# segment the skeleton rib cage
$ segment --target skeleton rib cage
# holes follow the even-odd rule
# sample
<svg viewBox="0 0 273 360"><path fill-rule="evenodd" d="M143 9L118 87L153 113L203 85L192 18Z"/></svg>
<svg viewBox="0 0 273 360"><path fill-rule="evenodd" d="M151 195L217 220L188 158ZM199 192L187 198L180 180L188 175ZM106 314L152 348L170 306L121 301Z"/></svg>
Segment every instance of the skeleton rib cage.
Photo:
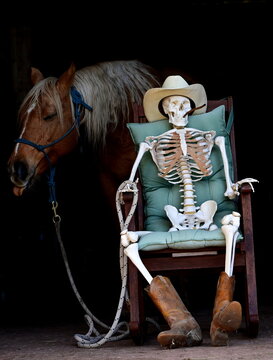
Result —
<svg viewBox="0 0 273 360"><path fill-rule="evenodd" d="M212 165L210 159L211 150L214 144L213 140L215 136L215 131L202 131L190 128L174 129L159 136L150 136L145 139L151 144L151 154L156 165L159 171L159 176L165 178L169 183L176 184L180 184L181 197L185 200L181 204L183 208L178 210L185 214L195 214L197 209L195 206L196 201L193 199L196 197L193 182L198 181L212 174Z"/></svg>

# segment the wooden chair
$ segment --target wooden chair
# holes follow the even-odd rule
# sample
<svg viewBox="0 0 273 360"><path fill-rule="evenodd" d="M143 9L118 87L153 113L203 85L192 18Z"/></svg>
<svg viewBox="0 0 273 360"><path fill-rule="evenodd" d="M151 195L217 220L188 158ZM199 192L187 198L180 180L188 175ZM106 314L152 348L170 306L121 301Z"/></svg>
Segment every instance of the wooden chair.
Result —
<svg viewBox="0 0 273 360"><path fill-rule="evenodd" d="M259 323L256 288L255 260L254 249L252 223L251 198L252 190L250 184L243 184L240 190L239 203L239 210L241 214L241 230L243 234L243 240L237 244L234 265L234 274L240 273L245 283L243 308L245 319L246 330L249 337L256 337L258 333ZM170 249L147 251L140 251L139 253L144 264L151 273L156 275L171 272L171 274L178 271L190 271L194 269L205 269L219 273L224 270L225 254L225 247L213 247L202 249L207 251L201 256L193 256L194 252L200 253L200 249L188 250L176 250ZM130 300L130 318L129 325L132 338L137 345L143 344L145 333L144 289L145 283L142 275L129 259L128 270L129 280L128 285ZM135 231L144 229L143 201L141 184L139 184L139 198L138 205L133 218L130 224L129 230ZM232 96L227 98L215 101L209 101L207 113L221 105L225 106L226 120L230 119L233 107L232 100ZM234 126L233 124L230 130L230 138L233 160L234 180L237 181L237 175L235 141ZM144 114L142 106L135 106L134 111L134 123L144 123L147 121ZM131 207L131 194L127 193L124 196L124 216L126 217ZM179 256L175 255L179 252Z"/></svg>

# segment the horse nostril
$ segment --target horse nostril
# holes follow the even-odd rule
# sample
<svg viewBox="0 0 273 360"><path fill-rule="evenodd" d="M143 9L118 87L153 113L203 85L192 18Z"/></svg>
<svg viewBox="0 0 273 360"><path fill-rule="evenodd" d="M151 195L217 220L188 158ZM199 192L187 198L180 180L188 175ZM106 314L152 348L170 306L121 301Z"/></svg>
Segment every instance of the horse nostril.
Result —
<svg viewBox="0 0 273 360"><path fill-rule="evenodd" d="M28 169L27 165L24 162L18 161L13 164L14 175L18 180L25 181L27 179L28 175Z"/></svg>

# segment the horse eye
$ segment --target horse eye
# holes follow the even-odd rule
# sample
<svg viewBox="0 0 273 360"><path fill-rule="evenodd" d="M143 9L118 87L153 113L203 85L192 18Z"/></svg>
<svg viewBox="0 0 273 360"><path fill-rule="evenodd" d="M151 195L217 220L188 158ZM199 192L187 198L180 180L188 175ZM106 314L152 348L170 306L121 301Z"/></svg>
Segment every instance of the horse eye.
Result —
<svg viewBox="0 0 273 360"><path fill-rule="evenodd" d="M57 114L58 113L52 113L54 114L50 114L46 116L43 118L45 121L53 119Z"/></svg>

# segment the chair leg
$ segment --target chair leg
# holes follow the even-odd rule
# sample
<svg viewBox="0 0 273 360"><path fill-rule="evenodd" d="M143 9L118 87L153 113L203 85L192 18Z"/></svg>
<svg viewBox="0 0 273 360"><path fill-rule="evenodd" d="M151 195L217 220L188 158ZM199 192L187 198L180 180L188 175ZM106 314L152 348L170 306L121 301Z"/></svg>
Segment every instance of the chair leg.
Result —
<svg viewBox="0 0 273 360"><path fill-rule="evenodd" d="M246 266L246 276L245 280L246 290L246 307L245 311L246 327L247 335L252 338L253 338L257 337L259 329L259 320L258 309L257 298L256 281L255 270L253 269L253 265L252 263L252 267L248 266Z"/></svg>
<svg viewBox="0 0 273 360"><path fill-rule="evenodd" d="M259 328L259 320L257 299L256 280L255 261L255 257L253 235L253 228L251 206L251 189L250 185L245 185L242 189L241 194L242 212L243 220L243 224L245 243L245 250L246 272L246 322L247 332L249 337L257 337Z"/></svg>
<svg viewBox="0 0 273 360"><path fill-rule="evenodd" d="M138 270L132 262L128 258L129 282L129 286L128 284L129 289L130 303L130 315L129 328L131 336L133 340L136 345L143 345L145 333L145 329L146 323L145 325L144 306L144 298L143 294L144 290L142 287L143 286L142 282L141 275Z"/></svg>

